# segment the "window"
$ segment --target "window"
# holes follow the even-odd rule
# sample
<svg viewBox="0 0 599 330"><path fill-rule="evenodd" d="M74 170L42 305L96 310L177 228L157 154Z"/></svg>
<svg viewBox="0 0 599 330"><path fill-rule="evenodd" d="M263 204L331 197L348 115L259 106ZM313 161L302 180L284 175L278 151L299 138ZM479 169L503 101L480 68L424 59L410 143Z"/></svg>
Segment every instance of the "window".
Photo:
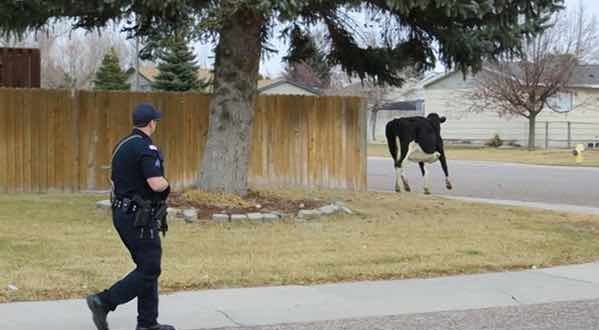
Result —
<svg viewBox="0 0 599 330"><path fill-rule="evenodd" d="M574 107L574 92L559 92L547 100L548 106L550 109L556 112L563 113L572 111Z"/></svg>

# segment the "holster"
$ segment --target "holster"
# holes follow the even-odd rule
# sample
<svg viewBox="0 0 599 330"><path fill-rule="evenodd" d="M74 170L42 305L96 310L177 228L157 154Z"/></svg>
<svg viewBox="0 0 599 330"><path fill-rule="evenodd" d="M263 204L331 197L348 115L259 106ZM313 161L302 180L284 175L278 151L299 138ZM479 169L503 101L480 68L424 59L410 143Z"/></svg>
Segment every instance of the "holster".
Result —
<svg viewBox="0 0 599 330"><path fill-rule="evenodd" d="M149 227L153 219L152 204L151 200L145 200L137 195L133 197L132 201L137 205L137 209L135 213L134 222L134 227L140 228L141 227Z"/></svg>
<svg viewBox="0 0 599 330"><path fill-rule="evenodd" d="M168 231L167 214L167 209L168 207L166 202L164 201L160 201L154 211L154 218L156 222L157 220L159 231L163 232L163 236L165 236L167 231Z"/></svg>

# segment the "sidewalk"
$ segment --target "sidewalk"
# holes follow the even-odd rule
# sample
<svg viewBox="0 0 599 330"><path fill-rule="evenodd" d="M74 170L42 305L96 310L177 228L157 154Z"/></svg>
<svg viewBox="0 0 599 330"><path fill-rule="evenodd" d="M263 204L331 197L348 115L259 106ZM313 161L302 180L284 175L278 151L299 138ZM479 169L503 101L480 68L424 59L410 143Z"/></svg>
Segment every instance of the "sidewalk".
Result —
<svg viewBox="0 0 599 330"><path fill-rule="evenodd" d="M459 200L467 202L480 203L508 206L523 207L547 210L559 212L576 213L594 215L599 215L599 208L593 207L563 204L532 202L526 202L510 200L492 199L479 198L443 195L438 196L448 199Z"/></svg>
<svg viewBox="0 0 599 330"><path fill-rule="evenodd" d="M161 321L175 325L181 330L304 322L381 316L484 308L592 299L599 299L599 263L568 266L547 269L427 279L333 284L304 287L298 286L213 290L172 294L161 296ZM83 300L0 304L0 329L23 330L55 329L66 330L94 329L89 312ZM129 330L135 328L136 305L134 301L109 315L111 330Z"/></svg>

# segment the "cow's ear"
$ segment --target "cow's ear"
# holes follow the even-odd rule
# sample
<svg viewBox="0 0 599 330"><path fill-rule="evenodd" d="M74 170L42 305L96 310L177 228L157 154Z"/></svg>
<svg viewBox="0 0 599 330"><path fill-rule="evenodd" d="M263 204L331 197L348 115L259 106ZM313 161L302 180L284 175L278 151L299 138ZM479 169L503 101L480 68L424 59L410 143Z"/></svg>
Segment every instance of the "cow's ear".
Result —
<svg viewBox="0 0 599 330"><path fill-rule="evenodd" d="M446 117L441 117L440 119L440 123L442 123L446 122Z"/></svg>

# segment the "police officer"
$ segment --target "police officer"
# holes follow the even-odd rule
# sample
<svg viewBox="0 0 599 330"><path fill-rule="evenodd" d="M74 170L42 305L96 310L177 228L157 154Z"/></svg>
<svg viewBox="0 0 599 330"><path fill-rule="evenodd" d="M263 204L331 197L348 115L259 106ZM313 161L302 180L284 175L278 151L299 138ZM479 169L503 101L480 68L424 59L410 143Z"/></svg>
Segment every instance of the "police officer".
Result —
<svg viewBox="0 0 599 330"><path fill-rule="evenodd" d="M164 176L163 158L157 147L152 143L151 136L155 131L161 115L151 104L142 103L135 108L132 117L135 126L131 134L120 141L113 151L111 180L113 184L112 206L113 210L113 223L122 241L130 253L137 267L130 273L107 290L87 297L87 303L92 313L94 323L98 330L108 330L107 314L115 310L117 306L136 298L138 307L137 330L175 330L171 325L162 325L157 322L158 312L158 279L161 272L161 261L162 249L159 234L160 226L154 217L156 201L165 201L170 191L169 183Z"/></svg>

